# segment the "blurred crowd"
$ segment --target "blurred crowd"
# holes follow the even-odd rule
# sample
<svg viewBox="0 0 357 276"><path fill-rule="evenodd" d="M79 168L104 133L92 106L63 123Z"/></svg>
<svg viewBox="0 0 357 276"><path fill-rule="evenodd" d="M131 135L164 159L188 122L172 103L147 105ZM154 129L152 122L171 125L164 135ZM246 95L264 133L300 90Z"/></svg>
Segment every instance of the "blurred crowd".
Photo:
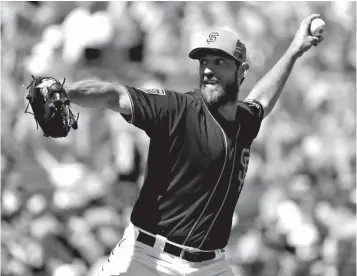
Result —
<svg viewBox="0 0 357 276"><path fill-rule="evenodd" d="M324 42L309 51L297 62L280 100L273 113L263 121L260 133L253 144L249 169L233 220L232 233L227 249L227 255L237 276L356 276L356 3L351 1L313 2L85 2L79 1L61 2L1 2L1 276L95 276L111 250L120 239L129 221L130 213L143 181L149 139L145 133L126 123L120 115L108 110L86 109L73 105L73 110L80 113L79 130L73 131L66 138L54 139L43 137L32 115L23 113L27 104L25 97L31 76L51 76L69 83L82 79L93 78L144 88L165 88L185 92L197 87L198 64L187 57L189 50L201 40L206 31L216 27L227 27L237 33L247 46L250 71L241 89L240 98L244 99L256 82L273 66L289 45L302 19L313 13L320 13L327 25Z"/></svg>

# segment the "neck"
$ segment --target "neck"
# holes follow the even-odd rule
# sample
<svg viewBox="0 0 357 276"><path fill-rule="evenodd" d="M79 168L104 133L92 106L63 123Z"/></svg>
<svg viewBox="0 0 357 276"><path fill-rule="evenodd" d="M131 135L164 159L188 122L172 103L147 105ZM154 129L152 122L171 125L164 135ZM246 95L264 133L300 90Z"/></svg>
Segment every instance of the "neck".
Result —
<svg viewBox="0 0 357 276"><path fill-rule="evenodd" d="M223 105L217 109L217 112L228 121L232 121L235 120L236 113L237 109L237 102L235 101L231 102L229 102Z"/></svg>
<svg viewBox="0 0 357 276"><path fill-rule="evenodd" d="M228 93L230 97L226 103L220 106L217 110L218 113L228 121L234 121L235 119L237 108L238 98L239 92L235 90L231 90L235 92L229 93Z"/></svg>

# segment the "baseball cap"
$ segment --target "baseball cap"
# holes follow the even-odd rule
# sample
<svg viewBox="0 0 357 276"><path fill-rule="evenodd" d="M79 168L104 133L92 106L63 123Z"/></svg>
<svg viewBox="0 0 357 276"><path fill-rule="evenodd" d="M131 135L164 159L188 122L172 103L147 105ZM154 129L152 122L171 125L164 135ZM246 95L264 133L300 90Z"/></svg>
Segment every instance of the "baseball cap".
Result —
<svg viewBox="0 0 357 276"><path fill-rule="evenodd" d="M225 30L219 30L208 33L206 37L200 47L194 48L189 54L190 59L198 59L205 54L210 53L215 53L219 52L227 55L233 58L241 63L246 62L246 48L244 43L239 39L237 35L229 31Z"/></svg>

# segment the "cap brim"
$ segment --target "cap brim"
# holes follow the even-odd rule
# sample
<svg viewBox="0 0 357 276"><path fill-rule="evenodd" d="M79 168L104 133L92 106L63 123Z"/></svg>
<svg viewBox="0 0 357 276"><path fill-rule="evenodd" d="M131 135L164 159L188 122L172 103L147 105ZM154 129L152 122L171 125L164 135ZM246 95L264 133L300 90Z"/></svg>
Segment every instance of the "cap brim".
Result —
<svg viewBox="0 0 357 276"><path fill-rule="evenodd" d="M208 54L211 54L228 58L235 59L236 61L236 58L230 54L221 49L215 48L201 47L199 47L194 49L189 53L189 57L192 59L199 59Z"/></svg>

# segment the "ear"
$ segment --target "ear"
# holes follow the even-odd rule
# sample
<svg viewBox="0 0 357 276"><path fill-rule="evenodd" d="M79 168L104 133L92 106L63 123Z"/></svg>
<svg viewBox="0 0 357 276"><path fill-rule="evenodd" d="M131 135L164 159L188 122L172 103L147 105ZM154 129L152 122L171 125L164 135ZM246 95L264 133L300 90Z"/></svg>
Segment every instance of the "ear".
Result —
<svg viewBox="0 0 357 276"><path fill-rule="evenodd" d="M249 70L249 64L246 62L244 62L239 68L238 72L238 76L241 78L245 78L245 77L247 74Z"/></svg>
<svg viewBox="0 0 357 276"><path fill-rule="evenodd" d="M241 85L242 84L249 70L249 64L247 62L243 62L245 63L242 63L238 70L238 81Z"/></svg>

